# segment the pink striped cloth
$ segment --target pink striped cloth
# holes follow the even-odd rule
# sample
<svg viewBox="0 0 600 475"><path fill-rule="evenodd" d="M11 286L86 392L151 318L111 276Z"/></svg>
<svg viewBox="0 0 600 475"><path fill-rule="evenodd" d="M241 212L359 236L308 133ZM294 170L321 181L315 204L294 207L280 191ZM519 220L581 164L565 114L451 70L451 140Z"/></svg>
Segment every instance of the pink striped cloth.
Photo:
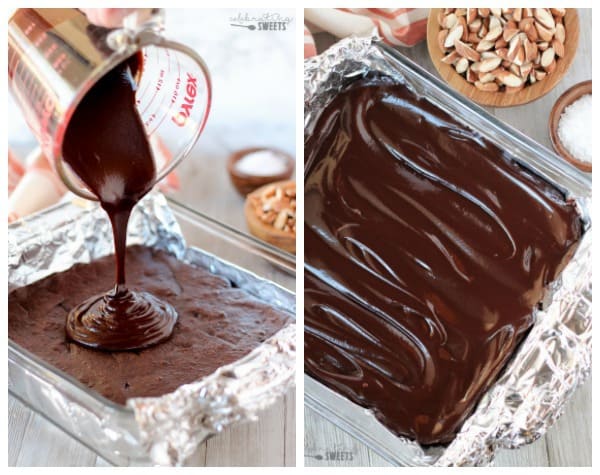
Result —
<svg viewBox="0 0 600 475"><path fill-rule="evenodd" d="M7 208L8 220L10 222L56 204L67 193L67 189L56 173L53 166L37 146L27 157L23 162L16 158L9 149L8 158L8 204ZM158 169L162 169L171 159L170 151L153 135L151 139ZM179 189L179 179L174 171L158 184L161 191L173 191Z"/></svg>
<svg viewBox="0 0 600 475"><path fill-rule="evenodd" d="M340 8L336 9L305 9L304 56L307 58L316 54L316 49L312 33L323 31L330 33L340 38L354 34L360 36L372 34L375 29L380 37L387 43L394 46L413 46L425 38L428 13L430 9L400 8Z"/></svg>

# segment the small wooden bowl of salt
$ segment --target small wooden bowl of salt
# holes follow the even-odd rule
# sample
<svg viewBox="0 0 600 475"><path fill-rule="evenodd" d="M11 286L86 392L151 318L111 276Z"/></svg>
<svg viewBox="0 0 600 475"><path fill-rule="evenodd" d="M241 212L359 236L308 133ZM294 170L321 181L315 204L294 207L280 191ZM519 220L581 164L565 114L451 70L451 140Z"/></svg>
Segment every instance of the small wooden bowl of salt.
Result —
<svg viewBox="0 0 600 475"><path fill-rule="evenodd" d="M289 154L273 148L263 147L253 147L240 150L232 154L228 160L227 167L229 174L232 183L239 193L245 196L263 185L274 182L289 179L292 175L294 170L295 160Z"/></svg>
<svg viewBox="0 0 600 475"><path fill-rule="evenodd" d="M576 84L561 95L554 105L549 118L549 125L550 137L555 151L571 164L588 173L592 173L592 80Z"/></svg>

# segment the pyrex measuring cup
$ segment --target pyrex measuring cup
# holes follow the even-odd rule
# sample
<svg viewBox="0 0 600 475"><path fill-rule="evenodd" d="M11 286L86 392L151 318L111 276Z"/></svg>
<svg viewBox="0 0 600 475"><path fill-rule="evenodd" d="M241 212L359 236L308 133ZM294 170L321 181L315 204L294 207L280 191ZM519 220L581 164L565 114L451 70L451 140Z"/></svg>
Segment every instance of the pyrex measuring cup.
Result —
<svg viewBox="0 0 600 475"><path fill-rule="evenodd" d="M68 123L80 101L98 79L128 57L141 52L143 59L136 97L137 106L156 156L165 156L156 148L161 148L170 157L157 174L157 182L172 171L191 149L204 128L211 105L211 85L209 72L201 57L187 46L166 39L162 36L163 14L159 9L149 18L143 19L134 13L124 20L123 28L112 30L92 25L78 9L31 9L18 9L8 23L8 65L9 87L21 109L29 126L38 140L44 153L53 160L57 171L69 189L80 196L93 200L97 199L81 182L62 159L62 145Z"/></svg>

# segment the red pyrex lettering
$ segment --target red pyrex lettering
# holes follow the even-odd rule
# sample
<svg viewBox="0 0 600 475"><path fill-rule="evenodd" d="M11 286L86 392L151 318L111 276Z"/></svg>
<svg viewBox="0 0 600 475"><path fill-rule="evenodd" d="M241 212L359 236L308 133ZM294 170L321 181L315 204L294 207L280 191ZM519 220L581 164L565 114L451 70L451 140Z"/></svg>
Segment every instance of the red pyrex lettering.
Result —
<svg viewBox="0 0 600 475"><path fill-rule="evenodd" d="M193 76L189 73L187 73L187 77L186 94L183 100L183 102L178 113L172 117L173 122L182 128L185 125L188 118L191 114L194 104L197 93L197 78Z"/></svg>

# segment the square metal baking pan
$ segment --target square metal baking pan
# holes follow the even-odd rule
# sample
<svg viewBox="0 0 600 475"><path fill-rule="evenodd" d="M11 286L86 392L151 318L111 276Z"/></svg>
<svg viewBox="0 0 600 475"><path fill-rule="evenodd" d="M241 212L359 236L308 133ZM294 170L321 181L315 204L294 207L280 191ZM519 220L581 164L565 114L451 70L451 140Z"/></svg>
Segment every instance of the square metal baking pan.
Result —
<svg viewBox="0 0 600 475"><path fill-rule="evenodd" d="M472 129L478 132L500 148L507 151L520 163L564 191L567 196L576 197L587 229L591 225L586 207L591 194L591 178L572 167L559 157L523 134L492 116L479 106L462 96L440 80L392 48L379 42L373 42L374 47L378 49L390 70L397 74L419 95L424 96ZM395 435L377 420L369 410L357 405L306 374L304 378L304 404L366 445L392 464L403 466L432 466L444 452L445 448L441 446L424 449L414 443ZM340 61L339 56L347 53L352 64L365 39L344 39L332 48L336 50L323 53L324 61ZM310 133L310 124L315 124L315 108L305 97L305 106L313 116L305 119L305 137ZM339 87L340 72L333 71L335 86L329 85L324 87L326 97ZM354 76L349 69L344 69L348 82L361 75L358 71ZM328 81L318 74L304 81ZM305 92L313 93L316 87L312 84L305 84ZM319 73L332 69L329 64L319 69ZM320 97L318 107L322 109L325 105Z"/></svg>
<svg viewBox="0 0 600 475"><path fill-rule="evenodd" d="M9 392L29 407L114 465L153 465L153 461L143 443L134 412L130 407L116 404L9 340L8 359L8 382ZM290 314L294 319L295 257L263 243L213 219L195 211L172 199L168 199L168 204L181 230L187 246L187 250L201 258L208 255L207 263L216 258L220 262L235 264L237 273L254 281L258 275L280 300L276 305ZM57 212L65 211L71 204L57 205Z"/></svg>

